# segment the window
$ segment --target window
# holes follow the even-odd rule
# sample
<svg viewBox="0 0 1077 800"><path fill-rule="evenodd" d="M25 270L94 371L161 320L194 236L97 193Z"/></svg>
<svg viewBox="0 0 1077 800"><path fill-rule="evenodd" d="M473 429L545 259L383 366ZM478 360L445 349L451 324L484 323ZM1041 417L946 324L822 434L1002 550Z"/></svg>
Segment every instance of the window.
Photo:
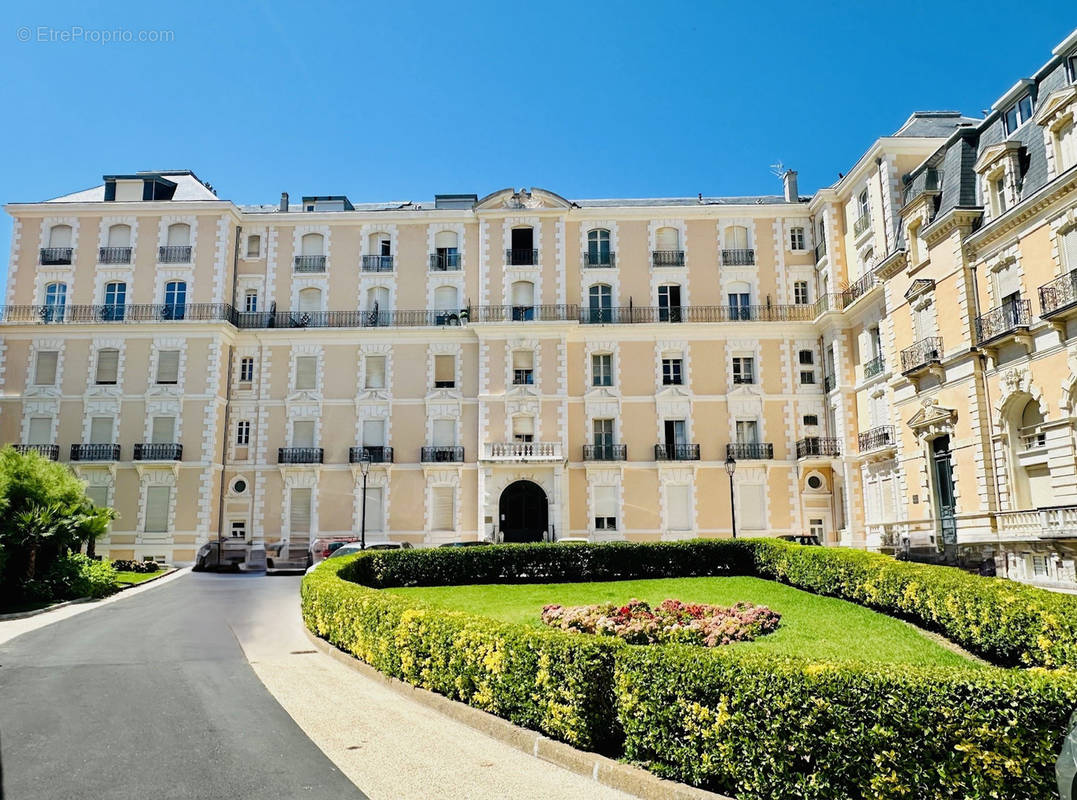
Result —
<svg viewBox="0 0 1077 800"><path fill-rule="evenodd" d="M240 366L239 381L242 383L250 383L253 381L254 365L254 357L243 357L240 361Z"/></svg>
<svg viewBox="0 0 1077 800"><path fill-rule="evenodd" d="M587 243L586 266L612 266L610 243L610 231L605 229L588 230Z"/></svg>
<svg viewBox="0 0 1077 800"><path fill-rule="evenodd" d="M190 226L185 223L174 223L167 228L167 245L170 247L180 247L189 246L190 242Z"/></svg>
<svg viewBox="0 0 1077 800"><path fill-rule="evenodd" d="M1032 117L1033 104L1030 93L1025 93L1012 105L1006 108L1003 114L1004 125L1007 135L1012 134L1022 125Z"/></svg>
<svg viewBox="0 0 1077 800"><path fill-rule="evenodd" d="M93 417L90 423L90 444L110 444L114 443L113 433L114 421L113 417Z"/></svg>
<svg viewBox="0 0 1077 800"><path fill-rule="evenodd" d="M794 303L800 305L805 305L809 304L808 281L801 280L794 282Z"/></svg>
<svg viewBox="0 0 1077 800"><path fill-rule="evenodd" d="M231 539L246 539L246 525L245 521L232 521L231 526Z"/></svg>
<svg viewBox="0 0 1077 800"><path fill-rule="evenodd" d="M588 291L588 295L590 322L595 323L607 323L613 321L612 300L612 288L606 284L597 284L591 286Z"/></svg>
<svg viewBox="0 0 1077 800"><path fill-rule="evenodd" d="M729 226L725 229L725 249L736 249L745 250L749 248L747 227L735 225Z"/></svg>
<svg viewBox="0 0 1077 800"><path fill-rule="evenodd" d="M246 420L237 421L236 445L241 446L248 446L250 442L251 422Z"/></svg>
<svg viewBox="0 0 1077 800"><path fill-rule="evenodd" d="M260 235L250 235L247 239L247 258L258 258L260 254Z"/></svg>
<svg viewBox="0 0 1077 800"><path fill-rule="evenodd" d="M119 351L114 348L106 348L98 351L95 380L96 385L116 385L118 377Z"/></svg>
<svg viewBox="0 0 1077 800"><path fill-rule="evenodd" d="M756 420L738 420L735 424L735 431L736 439L738 444L756 444L759 442L758 435L758 425Z"/></svg>
<svg viewBox="0 0 1077 800"><path fill-rule="evenodd" d="M320 313L322 309L322 293L321 289L313 287L308 287L299 291L298 296L300 315L308 315Z"/></svg>
<svg viewBox="0 0 1077 800"><path fill-rule="evenodd" d="M692 508L691 485L667 485L666 493L667 526L669 530L686 531L691 528Z"/></svg>
<svg viewBox="0 0 1077 800"><path fill-rule="evenodd" d="M614 443L614 419L595 419L593 422L593 443L596 448L610 448Z"/></svg>
<svg viewBox="0 0 1077 800"><path fill-rule="evenodd" d="M455 388L455 382L456 360L454 355L435 355L434 360L435 373L434 380L434 384L435 388Z"/></svg>
<svg viewBox="0 0 1077 800"><path fill-rule="evenodd" d="M39 445L52 444L52 419L49 417L34 417L29 420L28 433L28 444Z"/></svg>
<svg viewBox="0 0 1077 800"><path fill-rule="evenodd" d="M731 321L744 320L750 320L752 316L750 288L747 284L741 283L736 283L731 286L727 295L729 307L729 317Z"/></svg>
<svg viewBox="0 0 1077 800"><path fill-rule="evenodd" d="M514 442L525 443L533 442L534 436L534 417L523 415L513 417L512 422L512 438Z"/></svg>
<svg viewBox="0 0 1077 800"><path fill-rule="evenodd" d="M666 284L658 287L659 321L680 322L682 318L681 313L681 286L674 284Z"/></svg>
<svg viewBox="0 0 1077 800"><path fill-rule="evenodd" d="M519 281L512 284L511 290L512 300L512 319L517 321L534 319L534 283L527 281Z"/></svg>
<svg viewBox="0 0 1077 800"><path fill-rule="evenodd" d="M1061 240L1058 244L1058 248L1061 255L1062 265L1067 269L1072 271L1077 269L1077 226L1069 229L1066 233L1062 235Z"/></svg>
<svg viewBox="0 0 1077 800"><path fill-rule="evenodd" d="M989 180L990 198L993 215L998 216L1004 214L1008 208L1008 201L1007 197L1005 175L1001 173L995 178Z"/></svg>
<svg viewBox="0 0 1077 800"><path fill-rule="evenodd" d="M1067 57L1068 76L1071 83L1077 83L1077 52Z"/></svg>
<svg viewBox="0 0 1077 800"><path fill-rule="evenodd" d="M814 354L812 350L802 349L798 354L800 366L810 366L814 365ZM815 369L800 370L800 383L808 385L815 384Z"/></svg>
<svg viewBox="0 0 1077 800"><path fill-rule="evenodd" d="M362 446L370 448L375 447L384 447L386 444L386 423L385 419L364 419L362 425Z"/></svg>
<svg viewBox="0 0 1077 800"><path fill-rule="evenodd" d="M116 224L109 227L106 240L108 248L129 248L131 245L131 226L124 224Z"/></svg>
<svg viewBox="0 0 1077 800"><path fill-rule="evenodd" d="M384 531L384 510L383 487L368 486L366 490L365 507L365 528L368 533L373 532L377 533Z"/></svg>
<svg viewBox="0 0 1077 800"><path fill-rule="evenodd" d="M1033 575L1036 577L1046 577L1048 574L1048 563L1046 555L1035 555L1034 553L1031 557Z"/></svg>
<svg viewBox="0 0 1077 800"><path fill-rule="evenodd" d="M384 257L392 256L391 245L391 238L388 233L381 232L377 232L370 235L368 241L370 255Z"/></svg>
<svg viewBox="0 0 1077 800"><path fill-rule="evenodd" d="M308 233L303 236L301 240L301 250L303 256L319 256L324 255L324 238L322 234L316 233Z"/></svg>
<svg viewBox="0 0 1077 800"><path fill-rule="evenodd" d="M91 485L86 487L86 496L96 508L104 508L108 507L108 487L101 485Z"/></svg>
<svg viewBox="0 0 1077 800"><path fill-rule="evenodd" d="M369 389L382 389L386 388L386 357L383 355L369 355L365 357L364 366L365 377L364 388Z"/></svg>
<svg viewBox="0 0 1077 800"><path fill-rule="evenodd" d="M1077 132L1075 126L1074 119L1070 118L1057 129L1054 134L1054 139L1057 164L1055 170L1056 174L1069 169L1077 163Z"/></svg>
<svg viewBox="0 0 1077 800"><path fill-rule="evenodd" d="M254 290L246 290L244 297L244 311L247 313L254 313L258 311L258 293Z"/></svg>
<svg viewBox="0 0 1077 800"><path fill-rule="evenodd" d="M168 515L171 492L171 487L165 486L149 486L146 490L145 519L145 532L155 532L162 533L168 531Z"/></svg>
<svg viewBox="0 0 1077 800"><path fill-rule="evenodd" d="M63 318L66 305L66 284L62 283L52 283L47 285L45 295L45 311L43 321L48 322L59 321Z"/></svg>
<svg viewBox="0 0 1077 800"><path fill-rule="evenodd" d="M867 190L863 190L858 197L858 219L870 220L870 214L869 195Z"/></svg>
<svg viewBox="0 0 1077 800"><path fill-rule="evenodd" d="M802 420L804 425L809 427L814 426L818 426L818 416L813 414L811 415L804 415Z"/></svg>
<svg viewBox="0 0 1077 800"><path fill-rule="evenodd" d="M317 356L298 356L295 360L295 390L301 390L312 391L317 388Z"/></svg>
<svg viewBox="0 0 1077 800"><path fill-rule="evenodd" d="M178 384L180 354L180 350L163 350L158 352L158 357L156 379L156 383L160 385L173 385Z"/></svg>
<svg viewBox="0 0 1077 800"><path fill-rule="evenodd" d="M662 358L662 381L663 385L683 385L683 359L679 358Z"/></svg>
<svg viewBox="0 0 1077 800"><path fill-rule="evenodd" d="M456 445L456 429L455 420L451 419L435 419L432 424L433 442L433 447L452 447Z"/></svg>
<svg viewBox="0 0 1077 800"><path fill-rule="evenodd" d="M790 228L790 249L794 251L801 251L806 249L805 228L798 226Z"/></svg>
<svg viewBox="0 0 1077 800"><path fill-rule="evenodd" d="M532 385L534 380L533 371L534 355L533 351L527 350L520 350L512 352L513 370L513 385Z"/></svg>
<svg viewBox="0 0 1077 800"><path fill-rule="evenodd" d="M595 530L617 530L617 486L595 486L593 490L594 502Z"/></svg>
<svg viewBox="0 0 1077 800"><path fill-rule="evenodd" d="M294 420L292 427L292 447L299 448L309 448L315 446L315 420Z"/></svg>
<svg viewBox="0 0 1077 800"><path fill-rule="evenodd" d="M168 444L175 443L176 439L175 430L176 422L176 418L172 416L159 416L153 418L151 424L151 443L156 444Z"/></svg>
<svg viewBox="0 0 1077 800"><path fill-rule="evenodd" d="M454 488L450 486L436 486L431 489L431 508L432 512L431 525L432 530L445 531L455 530L455 497Z"/></svg>
<svg viewBox="0 0 1077 800"><path fill-rule="evenodd" d="M678 251L680 248L680 234L678 229L671 227L661 227L656 232L656 239L657 251L664 252Z"/></svg>
<svg viewBox="0 0 1077 800"><path fill-rule="evenodd" d="M754 384L754 358L750 357L734 357L732 361L733 384Z"/></svg>
<svg viewBox="0 0 1077 800"><path fill-rule="evenodd" d="M799 351L799 363L802 365L814 365L814 355L812 350L803 349Z"/></svg>
<svg viewBox="0 0 1077 800"><path fill-rule="evenodd" d="M54 225L50 228L47 247L51 248L68 248L72 247L72 227L65 224Z"/></svg>
<svg viewBox="0 0 1077 800"><path fill-rule="evenodd" d="M592 386L612 386L612 354L596 354L592 356Z"/></svg>
<svg viewBox="0 0 1077 800"><path fill-rule="evenodd" d="M309 534L311 529L312 505L312 490L308 488L292 488L290 492L289 529L290 534Z"/></svg>
<svg viewBox="0 0 1077 800"><path fill-rule="evenodd" d="M55 386L57 377L58 351L39 351L36 356L34 376L34 385L41 386Z"/></svg>
<svg viewBox="0 0 1077 800"><path fill-rule="evenodd" d="M170 281L165 284L164 305L164 315L166 319L183 319L185 310L187 286L185 281Z"/></svg>
<svg viewBox="0 0 1077 800"><path fill-rule="evenodd" d="M435 234L435 256L433 268L437 270L459 269L460 265L458 246L458 234L454 231L440 231Z"/></svg>
<svg viewBox="0 0 1077 800"><path fill-rule="evenodd" d="M800 383L803 385L813 385L816 383L815 376L816 375L814 370L800 370Z"/></svg>
<svg viewBox="0 0 1077 800"><path fill-rule="evenodd" d="M104 299L104 305L102 309L102 318L107 321L121 321L124 317L124 313L126 297L126 284L123 282L110 282L105 284Z"/></svg>

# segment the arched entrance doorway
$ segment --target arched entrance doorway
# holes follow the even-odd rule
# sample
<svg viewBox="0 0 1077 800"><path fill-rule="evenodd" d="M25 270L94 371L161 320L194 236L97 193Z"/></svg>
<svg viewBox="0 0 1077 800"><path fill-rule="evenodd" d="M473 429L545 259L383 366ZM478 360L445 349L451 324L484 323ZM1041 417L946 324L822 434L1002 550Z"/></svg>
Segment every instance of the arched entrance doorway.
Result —
<svg viewBox="0 0 1077 800"><path fill-rule="evenodd" d="M548 528L548 501L545 493L540 486L528 480L519 480L506 487L500 496L499 507L500 530L505 543L519 543L540 542Z"/></svg>

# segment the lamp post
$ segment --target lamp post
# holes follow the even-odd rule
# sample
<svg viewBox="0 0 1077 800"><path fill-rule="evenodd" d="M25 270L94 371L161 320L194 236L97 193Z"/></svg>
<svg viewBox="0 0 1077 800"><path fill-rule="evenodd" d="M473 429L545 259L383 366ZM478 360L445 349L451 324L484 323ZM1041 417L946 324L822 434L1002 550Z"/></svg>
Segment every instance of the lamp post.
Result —
<svg viewBox="0 0 1077 800"><path fill-rule="evenodd" d="M365 449L359 461L360 470L363 480L363 491L361 521L361 537L360 542L361 550L365 550L365 525L367 494L367 480L370 464L370 459L369 454Z"/></svg>
<svg viewBox="0 0 1077 800"><path fill-rule="evenodd" d="M725 468L729 477L732 527L732 538L736 540L736 520L735 503L733 479L736 467L736 460L730 452L725 461Z"/></svg>

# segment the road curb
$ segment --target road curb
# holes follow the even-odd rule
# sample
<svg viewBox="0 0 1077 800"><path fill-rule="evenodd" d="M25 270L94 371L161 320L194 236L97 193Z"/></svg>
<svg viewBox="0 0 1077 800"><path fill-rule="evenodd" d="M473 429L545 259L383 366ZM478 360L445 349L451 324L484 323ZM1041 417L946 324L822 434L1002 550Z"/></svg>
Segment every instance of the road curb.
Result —
<svg viewBox="0 0 1077 800"><path fill-rule="evenodd" d="M167 570L162 570L153 577L141 582L122 585L117 591L117 593L128 590L147 585L177 572L181 568L177 567L173 567Z"/></svg>
<svg viewBox="0 0 1077 800"><path fill-rule="evenodd" d="M0 615L0 622L12 620L19 620L33 617L60 609L72 605L90 602L98 598L83 597L46 606L42 608L23 612L17 612Z"/></svg>
<svg viewBox="0 0 1077 800"><path fill-rule="evenodd" d="M580 775L591 778L598 783L645 800L731 800L728 797L660 778L641 768L589 752L580 750L531 730L520 727L489 713L385 675L359 659L316 636L304 625L304 633L317 649L347 667L369 678L379 680L394 691L511 747Z"/></svg>

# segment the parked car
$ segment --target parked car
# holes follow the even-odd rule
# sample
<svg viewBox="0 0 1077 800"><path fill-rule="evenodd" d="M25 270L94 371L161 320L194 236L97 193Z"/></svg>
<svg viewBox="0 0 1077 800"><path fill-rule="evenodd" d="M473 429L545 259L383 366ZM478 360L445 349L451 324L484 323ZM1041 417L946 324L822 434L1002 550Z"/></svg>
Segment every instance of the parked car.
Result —
<svg viewBox="0 0 1077 800"><path fill-rule="evenodd" d="M330 543L330 552L326 558L334 558L364 552L359 542L347 542L342 541ZM368 545L364 549L368 551L377 550L388 550L413 549L410 542L382 542ZM305 570L308 574L318 565L313 563Z"/></svg>
<svg viewBox="0 0 1077 800"><path fill-rule="evenodd" d="M1076 710L1069 720L1069 732L1063 743L1062 750L1056 765L1056 773L1059 795L1062 800L1077 800L1077 712Z"/></svg>
<svg viewBox="0 0 1077 800"><path fill-rule="evenodd" d="M444 548L465 547L478 546L483 546L490 545L490 542L481 540L467 540L465 541L459 541L444 543L438 546Z"/></svg>
<svg viewBox="0 0 1077 800"><path fill-rule="evenodd" d="M328 557L333 546L337 547L351 542L358 541L358 537L350 536L335 538L323 537L316 538L311 542L310 549L310 563L316 563L323 559Z"/></svg>
<svg viewBox="0 0 1077 800"><path fill-rule="evenodd" d="M812 535L801 535L787 534L778 536L778 539L803 545L814 546L822 546L819 537Z"/></svg>

